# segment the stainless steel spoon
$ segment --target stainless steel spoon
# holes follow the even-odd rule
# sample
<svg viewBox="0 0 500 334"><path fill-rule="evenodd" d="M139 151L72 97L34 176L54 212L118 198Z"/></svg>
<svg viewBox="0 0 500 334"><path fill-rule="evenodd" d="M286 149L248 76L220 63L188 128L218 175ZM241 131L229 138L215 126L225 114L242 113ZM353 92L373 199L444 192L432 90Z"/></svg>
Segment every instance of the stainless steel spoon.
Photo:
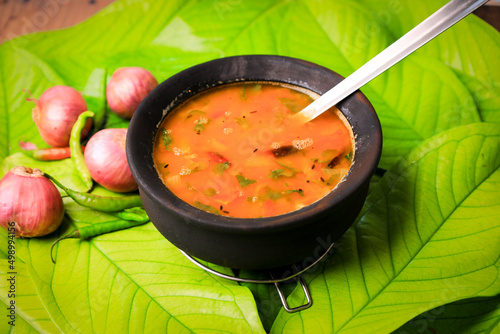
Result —
<svg viewBox="0 0 500 334"><path fill-rule="evenodd" d="M489 0L451 0L445 5L395 42L377 55L334 87L321 96L301 111L295 115L305 123L313 119L348 96L368 82L425 44L462 19Z"/></svg>

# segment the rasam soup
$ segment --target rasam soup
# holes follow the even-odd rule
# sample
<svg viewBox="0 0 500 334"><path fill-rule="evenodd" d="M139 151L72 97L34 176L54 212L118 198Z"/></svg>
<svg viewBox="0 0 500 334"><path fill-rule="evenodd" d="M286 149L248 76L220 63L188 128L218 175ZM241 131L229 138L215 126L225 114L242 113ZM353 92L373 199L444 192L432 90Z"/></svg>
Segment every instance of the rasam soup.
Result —
<svg viewBox="0 0 500 334"><path fill-rule="evenodd" d="M353 156L353 135L342 115L335 107L305 125L291 116L312 102L312 96L292 87L263 83L241 83L221 86L196 95L169 113L161 123L154 144L153 156L159 176L163 182L176 196L196 207L215 214L244 218L253 218L274 216L297 210L314 202L326 195L339 183L349 170Z"/></svg>

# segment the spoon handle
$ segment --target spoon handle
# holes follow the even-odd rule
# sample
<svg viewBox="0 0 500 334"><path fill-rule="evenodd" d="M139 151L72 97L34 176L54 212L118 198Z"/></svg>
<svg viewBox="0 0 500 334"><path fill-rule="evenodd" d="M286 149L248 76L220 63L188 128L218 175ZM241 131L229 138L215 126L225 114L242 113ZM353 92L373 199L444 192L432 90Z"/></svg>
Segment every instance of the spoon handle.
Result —
<svg viewBox="0 0 500 334"><path fill-rule="evenodd" d="M366 63L361 67L298 113L296 116L301 118L305 122L310 121L345 98L352 93L377 76L456 23L489 0L451 0L445 5L399 39Z"/></svg>

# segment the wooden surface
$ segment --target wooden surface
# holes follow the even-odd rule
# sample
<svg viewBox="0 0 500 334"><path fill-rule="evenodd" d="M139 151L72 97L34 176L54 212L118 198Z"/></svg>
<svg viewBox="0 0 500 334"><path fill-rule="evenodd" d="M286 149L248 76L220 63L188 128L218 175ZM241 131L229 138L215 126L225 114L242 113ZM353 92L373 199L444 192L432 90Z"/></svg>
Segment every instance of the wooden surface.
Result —
<svg viewBox="0 0 500 334"><path fill-rule="evenodd" d="M487 5L481 7L474 12L474 14L475 14L496 28L496 30L500 31L500 0L499 2L495 2L491 1L491 2L487 3Z"/></svg>
<svg viewBox="0 0 500 334"><path fill-rule="evenodd" d="M0 0L0 43L18 36L38 31L42 31L53 30L68 27L76 24L88 18L115 0ZM479 9L474 13L492 25L500 31L500 1L490 1L488 4Z"/></svg>
<svg viewBox="0 0 500 334"><path fill-rule="evenodd" d="M38 31L42 31L53 30L72 26L88 18L115 0L0 0L0 43L18 36Z"/></svg>

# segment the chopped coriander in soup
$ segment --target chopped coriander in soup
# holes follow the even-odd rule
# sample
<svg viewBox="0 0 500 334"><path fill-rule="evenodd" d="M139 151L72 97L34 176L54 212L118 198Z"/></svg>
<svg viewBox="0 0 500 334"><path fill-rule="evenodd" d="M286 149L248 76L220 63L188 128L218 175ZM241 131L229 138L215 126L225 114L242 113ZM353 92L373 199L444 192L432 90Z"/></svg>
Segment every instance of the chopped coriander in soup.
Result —
<svg viewBox="0 0 500 334"><path fill-rule="evenodd" d="M182 200L203 210L216 214L244 218L253 218L275 216L297 210L318 200L330 192L348 172L353 156L353 138L352 133L341 113L334 107L309 123L303 124L291 117L313 101L311 96L305 92L291 86L256 82L226 85L208 90L193 97L169 113L161 123L154 144L153 156L159 176L165 185Z"/></svg>

